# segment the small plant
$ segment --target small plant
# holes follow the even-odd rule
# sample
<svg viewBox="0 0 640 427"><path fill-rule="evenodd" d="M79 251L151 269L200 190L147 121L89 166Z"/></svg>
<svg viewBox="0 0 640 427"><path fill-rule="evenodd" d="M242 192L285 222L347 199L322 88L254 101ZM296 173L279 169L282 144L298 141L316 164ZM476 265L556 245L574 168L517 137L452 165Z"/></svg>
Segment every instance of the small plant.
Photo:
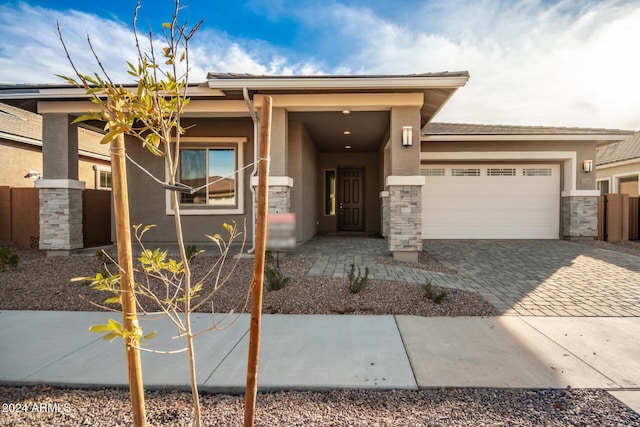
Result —
<svg viewBox="0 0 640 427"><path fill-rule="evenodd" d="M100 249L95 252L95 256L102 265L106 265L115 264L115 257L110 249Z"/></svg>
<svg viewBox="0 0 640 427"><path fill-rule="evenodd" d="M284 275L279 269L270 267L271 266L265 266L265 279L266 287L268 291L280 290L280 289L284 288L291 278Z"/></svg>
<svg viewBox="0 0 640 427"><path fill-rule="evenodd" d="M436 304L441 304L446 298L448 294L446 291L436 292L433 287L430 279L428 279L423 286L423 289L427 298L432 301Z"/></svg>
<svg viewBox="0 0 640 427"><path fill-rule="evenodd" d="M196 246L194 245L187 245L185 248L185 252L187 260L190 262L198 255L206 251L202 250L198 250Z"/></svg>
<svg viewBox="0 0 640 427"><path fill-rule="evenodd" d="M19 261L19 257L13 251L10 247L0 247L0 272L4 272L7 266L13 267L13 268L17 267Z"/></svg>
<svg viewBox="0 0 640 427"><path fill-rule="evenodd" d="M359 266L357 276L355 273L355 267L352 263L350 270L347 276L348 280L348 289L350 293L355 294L359 293L361 291L367 286L369 270L366 266L364 276L361 275L361 270Z"/></svg>
<svg viewBox="0 0 640 427"><path fill-rule="evenodd" d="M268 261L273 261L274 257L272 251L268 250L265 253L265 261L270 262Z"/></svg>

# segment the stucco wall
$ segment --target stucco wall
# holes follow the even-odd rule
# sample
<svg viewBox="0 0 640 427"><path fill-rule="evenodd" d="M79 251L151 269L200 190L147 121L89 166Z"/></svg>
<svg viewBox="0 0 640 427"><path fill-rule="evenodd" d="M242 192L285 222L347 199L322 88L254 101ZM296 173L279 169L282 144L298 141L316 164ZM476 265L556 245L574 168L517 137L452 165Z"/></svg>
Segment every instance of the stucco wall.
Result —
<svg viewBox="0 0 640 427"><path fill-rule="evenodd" d="M576 190L595 190L596 186L594 173L585 173L582 169L583 160L595 160L595 151L596 143L592 141L488 141L477 142L456 141L427 141L422 143L422 152L475 152L498 151L571 151L576 152L577 165L576 166Z"/></svg>
<svg viewBox="0 0 640 427"><path fill-rule="evenodd" d="M612 167L611 166L599 167L596 171L596 176L598 180L605 179L609 179L610 182L609 187L609 192L619 192L619 186L616 178L628 176L640 176L640 159L636 162Z"/></svg>
<svg viewBox="0 0 640 427"><path fill-rule="evenodd" d="M0 158L3 159L3 165L0 171L0 185L4 185L16 188L34 186L33 180L23 178L28 171L33 170L43 173L43 164L41 148L37 146L12 142L4 140L0 140ZM109 162L81 157L79 160L79 180L85 182L87 190L95 188L95 173L93 169L93 165L108 166Z"/></svg>
<svg viewBox="0 0 640 427"><path fill-rule="evenodd" d="M345 167L364 168L365 180L364 193L365 191L365 231L373 233L380 232L380 202L379 193L382 189L379 178L379 164L378 153L345 153L339 153L318 153L318 169L317 173L318 179L317 187L319 204L318 202L318 209L319 233L329 233L336 232L338 227L337 216L335 215L329 216L324 214L324 205L322 201L324 197L324 171L330 169L337 170L341 167Z"/></svg>
<svg viewBox="0 0 640 427"><path fill-rule="evenodd" d="M293 187L291 191L291 211L296 213L296 237L299 242L305 242L314 236L317 232L317 221L319 197L316 191L318 184L317 161L317 150L306 128L300 121L289 121L288 142L289 175L293 178Z"/></svg>
<svg viewBox="0 0 640 427"><path fill-rule="evenodd" d="M165 190L137 167L128 162L127 166L131 220L131 224L154 224L158 227L145 235L145 241L158 244L175 242L174 216L166 213L166 205ZM247 242L252 240L250 177L253 168L249 168L244 171L244 188L238 190L244 192L244 214L224 215L183 215L183 229L186 242L198 245L211 243L204 235L219 233L224 236L223 223L233 221L242 229L245 217L247 221ZM248 142L244 144L244 165L253 162L253 125L250 118L245 119L201 119L183 122L183 126L197 125L187 131L187 137L246 137ZM127 151L129 155L151 172L154 176L164 179L165 175L164 162L162 158L156 157L143 148L139 142L128 137L127 142Z"/></svg>

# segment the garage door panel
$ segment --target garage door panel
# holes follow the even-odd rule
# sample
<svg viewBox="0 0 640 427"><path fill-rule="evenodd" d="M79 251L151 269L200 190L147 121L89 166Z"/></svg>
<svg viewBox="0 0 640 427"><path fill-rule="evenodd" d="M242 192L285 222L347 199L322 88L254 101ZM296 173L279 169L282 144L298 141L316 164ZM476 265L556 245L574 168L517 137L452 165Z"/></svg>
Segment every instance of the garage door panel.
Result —
<svg viewBox="0 0 640 427"><path fill-rule="evenodd" d="M423 237L429 239L464 238L488 238L492 239L523 238L540 238L557 239L559 234L560 169L558 165L541 164L537 165L501 165L479 164L477 165L425 165L422 169L444 169L444 176L430 176L426 173L426 183L423 189ZM473 173L479 169L480 176L455 176L465 173Z"/></svg>

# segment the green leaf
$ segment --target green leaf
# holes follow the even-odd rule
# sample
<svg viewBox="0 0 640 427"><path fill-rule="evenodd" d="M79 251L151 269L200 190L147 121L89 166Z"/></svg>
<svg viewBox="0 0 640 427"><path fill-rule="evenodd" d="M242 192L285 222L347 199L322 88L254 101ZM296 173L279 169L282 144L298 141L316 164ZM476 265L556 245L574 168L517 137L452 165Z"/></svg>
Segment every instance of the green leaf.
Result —
<svg viewBox="0 0 640 427"><path fill-rule="evenodd" d="M143 342L145 340L156 338L157 334L157 331L154 331L150 333L143 336L142 338Z"/></svg>
<svg viewBox="0 0 640 427"><path fill-rule="evenodd" d="M109 143L114 139L120 134L122 133L120 129L118 128L117 128L110 131L104 136L100 142L101 144L105 144Z"/></svg>
<svg viewBox="0 0 640 427"><path fill-rule="evenodd" d="M104 301L104 304L121 304L121 296L116 296L109 298Z"/></svg>
<svg viewBox="0 0 640 427"><path fill-rule="evenodd" d="M120 337L121 335L116 332L112 332L105 335L104 335L102 339L108 341L112 341L116 338Z"/></svg>
<svg viewBox="0 0 640 427"><path fill-rule="evenodd" d="M172 24L170 23L166 22L162 24L162 27L170 29L172 28Z"/></svg>
<svg viewBox="0 0 640 427"><path fill-rule="evenodd" d="M82 115L73 120L71 124L75 124L81 122L91 120L101 120L102 118L101 114L99 113L94 112L88 114Z"/></svg>

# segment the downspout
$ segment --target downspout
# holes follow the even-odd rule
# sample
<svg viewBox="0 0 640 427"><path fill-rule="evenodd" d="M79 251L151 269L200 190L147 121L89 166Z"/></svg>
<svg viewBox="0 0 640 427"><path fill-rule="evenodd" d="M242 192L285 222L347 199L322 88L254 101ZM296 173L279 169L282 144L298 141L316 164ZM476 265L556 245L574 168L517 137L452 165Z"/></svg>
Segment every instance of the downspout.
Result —
<svg viewBox="0 0 640 427"><path fill-rule="evenodd" d="M258 152L259 142L258 119L251 101L249 97L248 89L243 86L243 96L246 103L253 122L254 136L253 140L254 154L254 166L250 177L257 177L258 171ZM250 178L250 188L252 195L252 204L251 208L252 216L252 247L246 252L250 254L255 252L255 240L256 232L255 228L256 220L256 188L251 183L252 180Z"/></svg>

